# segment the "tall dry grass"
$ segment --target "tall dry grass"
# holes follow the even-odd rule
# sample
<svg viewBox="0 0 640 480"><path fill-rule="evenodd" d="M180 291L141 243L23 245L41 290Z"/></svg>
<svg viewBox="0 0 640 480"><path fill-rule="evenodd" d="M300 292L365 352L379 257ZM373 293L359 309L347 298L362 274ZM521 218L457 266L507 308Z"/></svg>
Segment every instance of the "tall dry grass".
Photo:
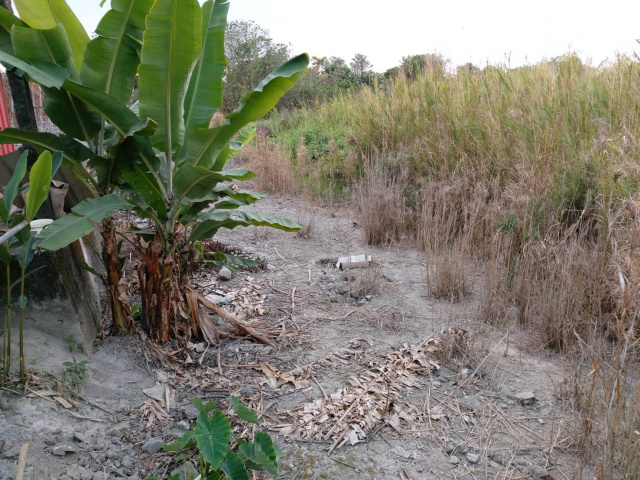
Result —
<svg viewBox="0 0 640 480"><path fill-rule="evenodd" d="M481 71L461 71L455 75L434 75L427 72L413 80L402 77L380 87L341 97L311 110L294 112L284 118L273 116L268 125L295 169L321 189L351 190L361 213L368 243L385 243L410 235L425 252L437 252L452 260L439 271L451 273L464 257L483 263L485 282L479 294L478 317L490 323L511 323L533 332L532 338L541 346L560 351L575 364L567 397L578 414L573 439L582 459L596 470L600 478L640 478L639 452L640 426L639 356L640 264L638 249L640 242L640 63L624 56L596 68L569 55L535 65L517 68L488 67ZM438 280L451 295L461 275L443 275Z"/></svg>

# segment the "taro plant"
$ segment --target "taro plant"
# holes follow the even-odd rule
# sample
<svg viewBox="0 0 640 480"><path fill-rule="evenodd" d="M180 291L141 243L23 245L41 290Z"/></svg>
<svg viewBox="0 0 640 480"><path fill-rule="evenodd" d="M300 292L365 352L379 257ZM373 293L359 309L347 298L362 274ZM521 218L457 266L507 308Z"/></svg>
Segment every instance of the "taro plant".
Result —
<svg viewBox="0 0 640 480"><path fill-rule="evenodd" d="M197 0L112 0L111 9L98 25L96 38L89 41L79 22L63 0L16 0L21 20L4 10L0 14L0 60L27 74L31 80L41 83L47 89L46 111L65 134L60 136L9 129L0 132L0 141L28 143L38 150L64 150L64 163L85 180L95 197L75 206L72 214L57 220L40 234L39 249L58 249L91 232L101 221L103 225L103 254L107 273L105 277L116 325L124 333L132 330L130 307L122 307L121 270L118 241L109 217L115 210L131 210L150 222L151 229L135 232L141 260L138 267L141 290L143 324L157 341L166 342L172 335L197 336L208 317L202 313L203 299L187 286L188 265L199 257L196 245L222 228L256 225L295 231L301 226L289 220L237 210L260 199L261 195L238 190L232 183L254 177L249 170L225 170L226 163L253 137L252 123L265 116L302 75L309 62L307 54L294 57L263 80L218 127L209 128L212 117L221 106L225 66L224 39L229 0L207 0L201 7ZM137 101L130 105L136 73L138 78ZM124 310L123 319L116 318L115 312Z"/></svg>
<svg viewBox="0 0 640 480"><path fill-rule="evenodd" d="M273 442L269 434L259 431L255 433L252 441L236 437L232 432L230 420L219 408L215 401L204 403L201 398L194 398L191 403L200 411L194 427L172 443L163 445L163 449L168 452L186 452L195 450L198 474L194 480L248 480L250 471L267 471L275 476L279 476L277 460L283 454ZM258 415L243 404L237 397L231 396L229 400L237 415L240 419L254 424L258 424ZM190 463L193 455L180 455ZM168 480L176 480L180 478L179 473ZM157 480L157 477L151 477L147 480Z"/></svg>
<svg viewBox="0 0 640 480"><path fill-rule="evenodd" d="M53 156L48 152L42 153L29 171L29 182L22 186L20 185L26 175L28 152L25 151L18 161L11 177L4 189L0 203L0 216L5 232L0 238L0 258L6 269L6 307L3 331L0 384L4 383L11 376L12 318L12 288L19 283L20 293L16 303L19 309L19 375L22 382L26 379L24 344L24 310L27 305L27 298L25 294L25 283L28 276L37 270L26 271L34 256L35 236L32 231L31 225L38 211L48 196L52 178L62 161L62 155L59 151ZM12 257L16 256L20 271L20 278L12 284L11 271ZM24 208L20 209L13 204L21 192L26 192L24 199Z"/></svg>

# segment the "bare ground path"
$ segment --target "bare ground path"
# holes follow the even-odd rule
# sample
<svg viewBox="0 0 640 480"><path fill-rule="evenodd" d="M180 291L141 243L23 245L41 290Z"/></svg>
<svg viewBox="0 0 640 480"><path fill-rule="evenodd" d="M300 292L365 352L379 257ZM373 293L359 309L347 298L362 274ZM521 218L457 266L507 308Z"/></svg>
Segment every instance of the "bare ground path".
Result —
<svg viewBox="0 0 640 480"><path fill-rule="evenodd" d="M241 229L221 232L216 239L265 259L266 268L256 273L241 273L225 284L204 272L194 278L194 285L208 294L232 294L234 309L257 302L266 308L249 310L274 334L275 348L242 339L225 338L219 346L190 351L191 365L178 353L175 365L159 365L141 354L141 340L108 338L89 359L89 376L80 390L89 403L78 399L78 408L68 409L44 399L17 397L3 391L0 398L0 479L11 478L20 446L27 440L33 441L26 478L64 479L143 478L151 472L171 473L170 458L157 451L157 443L180 434L192 420L188 404L192 396L217 397L236 393L262 414L262 428L269 428L286 455L280 462L284 479L471 479L580 478L572 452L571 415L563 405L564 377L561 358L543 351L531 351L525 336L513 328L477 323L476 315L484 284L481 270L473 274L473 294L458 304L429 297L426 286L427 258L408 245L394 245L382 248L365 246L359 221L348 206L316 205L295 197L272 196L254 206L255 210L292 218L313 225L306 237L265 229ZM34 334L28 348L35 370L60 373L61 363L72 357L65 343ZM143 390L156 384L173 392L174 402L166 417L153 414ZM332 265L339 256L368 253L375 262L369 269L341 273ZM70 443L79 450L59 457L51 452L61 443ZM467 332L458 346L440 332ZM426 343L431 338L439 341L437 349Z"/></svg>

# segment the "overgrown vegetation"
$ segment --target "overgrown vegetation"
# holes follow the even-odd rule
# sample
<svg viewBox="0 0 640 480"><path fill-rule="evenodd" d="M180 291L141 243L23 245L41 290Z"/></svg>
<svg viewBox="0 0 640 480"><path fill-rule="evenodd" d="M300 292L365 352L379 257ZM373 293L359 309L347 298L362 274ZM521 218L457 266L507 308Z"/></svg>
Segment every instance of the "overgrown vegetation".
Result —
<svg viewBox="0 0 640 480"><path fill-rule="evenodd" d="M48 151L41 154L29 172L28 182L21 185L26 174L28 152L24 152L17 163L12 176L3 191L0 203L0 218L5 232L0 238L0 259L5 266L6 297L5 311L0 349L0 387L12 380L12 314L14 293L12 288L19 284L20 290L16 303L19 310L19 379L22 383L27 381L24 346L24 311L28 301L25 295L25 286L27 275L27 269L35 255L35 233L32 229L31 223L48 196L51 181L62 161L62 154L58 151L53 157ZM13 282L11 268L13 262L17 263L20 269L20 279ZM22 208L14 205L19 195L25 192Z"/></svg>
<svg viewBox="0 0 640 480"><path fill-rule="evenodd" d="M542 346L563 352L576 364L573 402L590 407L579 409L581 417L591 427L580 432L580 451L607 478L640 476L634 455L623 456L614 452L638 448L637 421L640 410L637 383L639 295L635 291L640 282L638 250L640 229L639 193L640 183L640 63L626 56L596 68L569 54L540 64L507 70L501 67L459 68L454 75L438 62L409 74L399 72L388 84L341 96L312 109L271 116L265 125L288 159L297 178L313 186L311 194L328 197L338 192L349 192L361 212L366 239L371 243L386 243L412 237L433 261L427 288L433 295L455 301L470 293L464 265L481 264L486 274L477 317L492 324L517 325L532 332Z"/></svg>
<svg viewBox="0 0 640 480"><path fill-rule="evenodd" d="M46 112L65 134L61 136L16 129L0 131L0 142L28 144L39 150L63 150L65 166L83 179L93 197L73 207L73 214L64 216L45 229L39 237L41 249L56 250L84 237L102 223L104 279L109 305L115 332L123 335L135 331L132 309L121 281L123 260L119 256L122 239L118 236L110 216L115 210L131 210L152 223L151 230L133 230L119 234L135 246L141 258L137 268L140 285L142 324L158 342L166 342L173 336L189 338L216 330L205 309L223 313L186 284L190 266L200 258L200 242L215 235L220 228L257 225L296 231L300 225L286 219L240 211L239 207L258 201L263 195L236 190L230 183L255 176L248 170L225 170L225 166L253 137L256 128L251 124L265 116L296 82L310 63L306 54L292 58L261 81L221 123L211 126L214 115L222 107L225 66L225 36L229 0L209 0L202 6L195 0L134 0L128 4L115 1L96 29L97 38L90 40L77 18L62 0L34 8L34 2L16 1L21 19L0 8L0 59L47 88ZM226 319L240 328L230 315Z"/></svg>

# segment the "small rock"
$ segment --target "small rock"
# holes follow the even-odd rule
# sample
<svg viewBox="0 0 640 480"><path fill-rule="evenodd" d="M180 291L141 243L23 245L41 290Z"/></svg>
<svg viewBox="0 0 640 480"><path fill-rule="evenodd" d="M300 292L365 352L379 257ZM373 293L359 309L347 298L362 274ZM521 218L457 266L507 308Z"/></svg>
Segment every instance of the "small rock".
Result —
<svg viewBox="0 0 640 480"><path fill-rule="evenodd" d="M131 425L129 421L122 421L107 430L106 432L108 435L117 436L122 436L124 430L131 428Z"/></svg>
<svg viewBox="0 0 640 480"><path fill-rule="evenodd" d="M119 458L120 455L119 452L113 449L109 449L106 453L105 455L107 459L113 460L114 459Z"/></svg>
<svg viewBox="0 0 640 480"><path fill-rule="evenodd" d="M80 433L76 432L74 432L73 437L74 440L78 442L85 443L89 443L89 438L86 436Z"/></svg>
<svg viewBox="0 0 640 480"><path fill-rule="evenodd" d="M224 297L220 295L213 293L205 296L206 299L213 303L218 305L222 305L224 301Z"/></svg>
<svg viewBox="0 0 640 480"><path fill-rule="evenodd" d="M445 438L444 443L445 451L447 454L451 454L454 451L455 447L455 443L449 438Z"/></svg>
<svg viewBox="0 0 640 480"><path fill-rule="evenodd" d="M467 460L471 463L474 464L478 462L480 457L478 454L471 453L467 453L466 456Z"/></svg>
<svg viewBox="0 0 640 480"><path fill-rule="evenodd" d="M232 274L231 270L225 267L223 267L218 273L218 279L222 281L227 281L231 280L232 276Z"/></svg>
<svg viewBox="0 0 640 480"><path fill-rule="evenodd" d="M183 407L182 408L182 414L185 419L190 420L194 420L198 417L199 413L198 409L192 405L187 405Z"/></svg>
<svg viewBox="0 0 640 480"><path fill-rule="evenodd" d="M452 464L456 465L460 463L460 459L455 455L451 455L449 459L449 462Z"/></svg>
<svg viewBox="0 0 640 480"><path fill-rule="evenodd" d="M240 394L250 396L254 394L254 389L252 385L246 384L241 387Z"/></svg>
<svg viewBox="0 0 640 480"><path fill-rule="evenodd" d="M516 394L516 398L523 406L532 405L536 400L535 394L530 391L526 391Z"/></svg>
<svg viewBox="0 0 640 480"><path fill-rule="evenodd" d="M190 427L189 423L188 422L183 420L183 421L178 422L175 429L182 433L189 431Z"/></svg>
<svg viewBox="0 0 640 480"><path fill-rule="evenodd" d="M415 453L407 451L403 447L399 446L397 446L393 449L394 453L406 459L412 458L416 457Z"/></svg>
<svg viewBox="0 0 640 480"><path fill-rule="evenodd" d="M145 452L150 454L154 454L158 452L161 448L164 443L162 439L157 438L153 438L144 443L141 449Z"/></svg>
<svg viewBox="0 0 640 480"><path fill-rule="evenodd" d="M128 477L127 476L127 480L140 480L140 478L137 474L133 474L135 475L132 475Z"/></svg>
<svg viewBox="0 0 640 480"><path fill-rule="evenodd" d="M535 465L531 465L529 468L529 472L535 480L542 480L550 478L550 476L548 472L542 467Z"/></svg>
<svg viewBox="0 0 640 480"><path fill-rule="evenodd" d="M132 459L128 456L124 456L121 461L121 465L126 468L131 467L133 463Z"/></svg>
<svg viewBox="0 0 640 480"><path fill-rule="evenodd" d="M11 440L7 439L1 439L0 442L0 452L8 451L9 450L13 447L13 443Z"/></svg>
<svg viewBox="0 0 640 480"><path fill-rule="evenodd" d="M438 381L433 381L432 386L433 388L437 388L441 387L442 383Z"/></svg>
<svg viewBox="0 0 640 480"><path fill-rule="evenodd" d="M103 472L97 472L93 475L92 480L108 480L108 478L109 478L107 474Z"/></svg>
<svg viewBox="0 0 640 480"><path fill-rule="evenodd" d="M71 443L67 442L62 442L55 445L52 449L52 454L59 456L64 456L68 453L74 453L80 451L78 447Z"/></svg>

